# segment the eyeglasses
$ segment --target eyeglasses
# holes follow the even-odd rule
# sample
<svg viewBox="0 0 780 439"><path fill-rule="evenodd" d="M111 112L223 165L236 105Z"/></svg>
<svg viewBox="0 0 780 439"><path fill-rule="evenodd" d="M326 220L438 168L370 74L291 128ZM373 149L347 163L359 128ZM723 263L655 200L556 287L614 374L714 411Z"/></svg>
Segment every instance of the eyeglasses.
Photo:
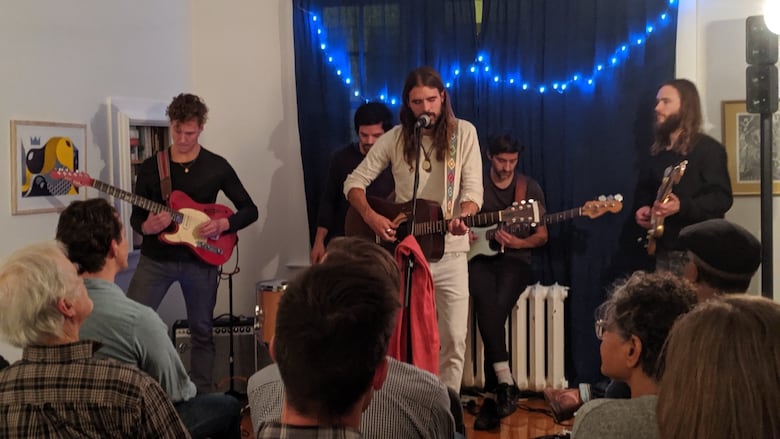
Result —
<svg viewBox="0 0 780 439"><path fill-rule="evenodd" d="M602 319L597 319L595 322L595 331L596 337L600 340L604 339L603 338L604 331L610 329L608 328L609 324L606 320Z"/></svg>

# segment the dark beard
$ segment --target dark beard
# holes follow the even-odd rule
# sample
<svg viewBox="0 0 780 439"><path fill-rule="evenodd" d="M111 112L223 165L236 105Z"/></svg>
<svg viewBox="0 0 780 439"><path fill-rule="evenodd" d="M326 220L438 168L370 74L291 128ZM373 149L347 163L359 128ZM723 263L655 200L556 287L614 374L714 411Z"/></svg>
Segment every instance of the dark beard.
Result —
<svg viewBox="0 0 780 439"><path fill-rule="evenodd" d="M655 127L655 139L662 145L671 145L670 135L679 129L681 124L681 118L679 113L668 116L661 124L656 122Z"/></svg>

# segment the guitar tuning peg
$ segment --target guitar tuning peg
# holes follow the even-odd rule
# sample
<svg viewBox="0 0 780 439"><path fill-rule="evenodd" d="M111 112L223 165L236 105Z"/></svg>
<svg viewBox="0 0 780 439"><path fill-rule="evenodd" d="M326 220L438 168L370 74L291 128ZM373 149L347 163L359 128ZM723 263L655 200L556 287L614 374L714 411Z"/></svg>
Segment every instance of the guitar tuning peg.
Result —
<svg viewBox="0 0 780 439"><path fill-rule="evenodd" d="M534 203L535 201L534 199L530 199L529 198L528 203Z"/></svg>
<svg viewBox="0 0 780 439"><path fill-rule="evenodd" d="M521 200L520 203L521 205L525 205L526 204L526 200Z"/></svg>
<svg viewBox="0 0 780 439"><path fill-rule="evenodd" d="M606 201L607 198L603 195L600 195L597 197L598 201Z"/></svg>
<svg viewBox="0 0 780 439"><path fill-rule="evenodd" d="M512 202L512 206L514 207L518 206L518 202L517 201L513 201L515 202Z"/></svg>
<svg viewBox="0 0 780 439"><path fill-rule="evenodd" d="M620 202L624 201L623 200L623 198L622 194L619 193L614 196L614 199Z"/></svg>

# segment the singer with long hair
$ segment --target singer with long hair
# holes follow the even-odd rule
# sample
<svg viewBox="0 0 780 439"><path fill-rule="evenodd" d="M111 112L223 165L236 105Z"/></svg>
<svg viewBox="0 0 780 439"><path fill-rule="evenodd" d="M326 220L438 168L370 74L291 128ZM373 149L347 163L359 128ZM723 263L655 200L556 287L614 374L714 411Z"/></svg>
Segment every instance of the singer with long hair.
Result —
<svg viewBox="0 0 780 439"><path fill-rule="evenodd" d="M392 220L375 212L366 199L365 188L389 165L395 182L395 202L402 203L412 200L415 173L419 159L419 179L418 198L435 201L441 205L445 219L449 220L444 243L444 256L437 262L429 262L435 290L436 314L441 343L439 354L439 370L441 382L456 390L460 390L466 342L469 292L466 254L469 250L468 227L460 218L479 212L483 199L481 154L476 130L470 122L456 118L451 107L449 95L438 72L429 67L419 67L408 74L403 89L403 101L400 113L400 124L389 131L376 142L360 165L348 176L344 184L344 194L376 236L385 241L395 241L397 236L396 226ZM422 129L420 154L415 139L416 129Z"/></svg>

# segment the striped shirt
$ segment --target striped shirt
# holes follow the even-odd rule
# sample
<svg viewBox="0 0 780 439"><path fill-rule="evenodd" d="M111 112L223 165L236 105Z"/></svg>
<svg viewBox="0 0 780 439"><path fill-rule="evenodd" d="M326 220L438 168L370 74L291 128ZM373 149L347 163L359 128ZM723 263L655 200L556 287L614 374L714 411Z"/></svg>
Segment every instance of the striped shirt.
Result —
<svg viewBox="0 0 780 439"><path fill-rule="evenodd" d="M413 366L388 357L388 369L386 379L381 389L375 392L367 409L362 415L361 430L363 437L370 439L402 438L407 439L451 439L454 434L454 422L450 407L450 399L446 388L435 375ZM278 422L281 417L284 387L276 364L272 364L254 374L249 380L247 390L253 424L256 431L263 422Z"/></svg>
<svg viewBox="0 0 780 439"><path fill-rule="evenodd" d="M276 422L261 423L256 439L362 439L361 433L351 428L343 427L305 426L295 426L283 424Z"/></svg>
<svg viewBox="0 0 780 439"><path fill-rule="evenodd" d="M170 400L156 381L133 366L110 360L97 360L92 357L101 344L91 341L80 341L75 343L47 346L31 346L24 349L22 359L0 372L0 438L190 438L189 434L181 422Z"/></svg>

